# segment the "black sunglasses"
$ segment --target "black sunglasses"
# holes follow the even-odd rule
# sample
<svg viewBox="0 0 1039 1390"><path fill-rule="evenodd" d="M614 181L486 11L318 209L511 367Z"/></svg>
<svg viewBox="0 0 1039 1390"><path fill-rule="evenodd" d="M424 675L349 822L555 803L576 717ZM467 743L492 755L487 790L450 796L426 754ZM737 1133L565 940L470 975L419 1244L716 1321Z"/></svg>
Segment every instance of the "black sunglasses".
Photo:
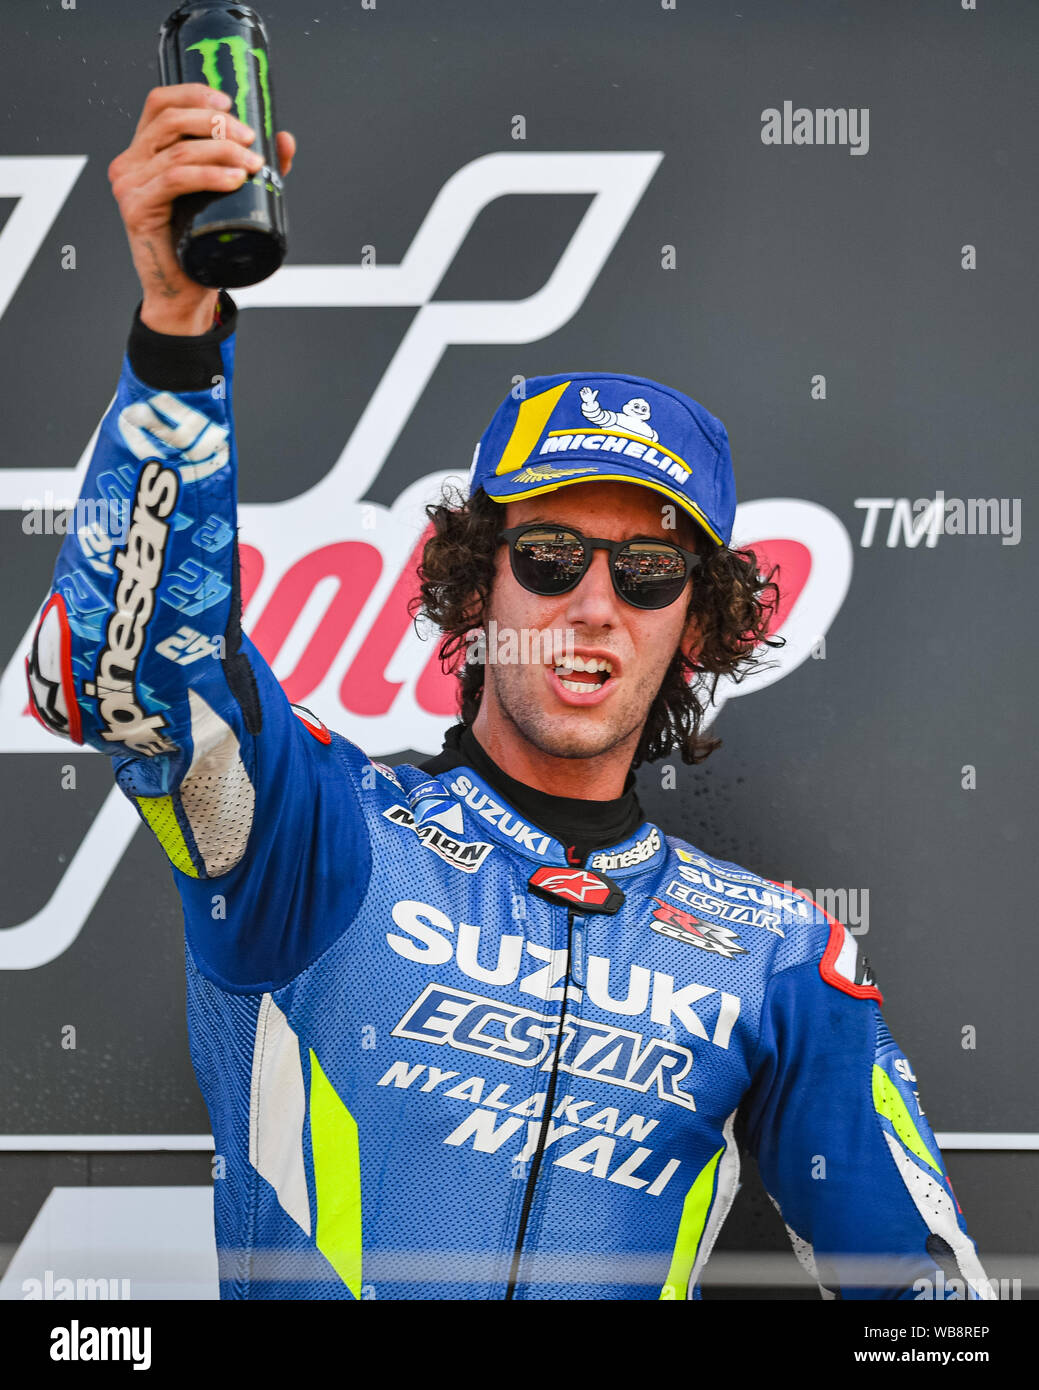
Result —
<svg viewBox="0 0 1039 1390"><path fill-rule="evenodd" d="M616 593L627 603L642 609L664 608L679 598L693 569L702 562L699 555L666 541L639 538L620 541L588 537L570 528L549 523L519 525L499 533L498 542L509 544L511 568L518 583L529 591L542 596L558 596L575 588L586 573L597 548L610 551L612 580Z"/></svg>

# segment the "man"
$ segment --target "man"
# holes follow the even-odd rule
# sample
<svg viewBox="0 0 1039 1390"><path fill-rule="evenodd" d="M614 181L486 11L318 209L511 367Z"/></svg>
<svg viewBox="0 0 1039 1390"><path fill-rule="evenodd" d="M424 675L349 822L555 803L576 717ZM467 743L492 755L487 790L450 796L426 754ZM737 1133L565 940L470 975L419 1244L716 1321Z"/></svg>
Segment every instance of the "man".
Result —
<svg viewBox="0 0 1039 1390"><path fill-rule="evenodd" d="M693 763L713 746L699 732L704 696L686 677L744 671L766 634L775 594L750 557L728 549L736 501L725 428L686 395L642 378L593 373L541 378L501 405L477 448L468 499L430 508L436 531L422 561L422 607L444 629L444 655L461 661L462 721L426 766L385 768L290 704L239 624L232 409L234 302L185 280L172 253L171 199L190 190L230 188L247 175L251 132L228 117L228 139L207 138L221 94L191 84L151 92L132 144L109 168L143 290L116 399L103 423L83 495L125 504L127 525L109 549L67 538L27 665L31 707L49 728L112 753L116 778L169 856L185 910L190 1047L226 1172L214 1185L222 1296L229 1298L690 1299L738 1185L737 1117L802 1262L828 1297L915 1297L943 1277L988 1292L905 1060L889 1035L854 937L806 900L643 822L630 769L673 748ZM493 634L536 635L527 660L493 659ZM192 582L192 638L184 647L182 598ZM287 173L295 143L282 132L278 152Z"/></svg>

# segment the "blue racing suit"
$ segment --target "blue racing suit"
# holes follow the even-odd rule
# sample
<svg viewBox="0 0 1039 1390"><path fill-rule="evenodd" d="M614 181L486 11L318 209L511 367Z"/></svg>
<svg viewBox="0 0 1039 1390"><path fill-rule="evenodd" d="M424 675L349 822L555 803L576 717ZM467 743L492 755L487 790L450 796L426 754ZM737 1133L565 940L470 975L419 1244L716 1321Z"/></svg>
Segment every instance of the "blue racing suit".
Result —
<svg viewBox="0 0 1039 1390"><path fill-rule="evenodd" d="M809 900L645 824L574 868L560 842L523 816L461 755L438 770L375 764L358 748L292 708L260 653L240 631L236 543L236 458L231 399L236 308L224 293L219 323L199 338L165 338L135 320L116 398L101 427L82 496L109 509L65 540L27 664L31 709L52 730L112 754L116 778L168 855L184 908L190 1049L224 1167L214 1193L223 1298L698 1299L698 1279L738 1188L737 1120L801 1260L828 1298L917 1298L922 1281L991 1296L906 1061L883 1022L879 994L849 932Z"/></svg>

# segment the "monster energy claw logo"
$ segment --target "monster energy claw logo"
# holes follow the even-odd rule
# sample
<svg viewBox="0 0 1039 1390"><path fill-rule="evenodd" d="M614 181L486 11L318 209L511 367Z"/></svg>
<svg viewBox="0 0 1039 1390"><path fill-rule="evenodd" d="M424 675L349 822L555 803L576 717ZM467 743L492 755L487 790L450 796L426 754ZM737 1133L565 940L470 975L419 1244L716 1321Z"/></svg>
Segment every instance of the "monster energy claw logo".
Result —
<svg viewBox="0 0 1039 1390"><path fill-rule="evenodd" d="M207 84L218 90L222 90L222 81L217 62L217 55L221 45L227 44L231 54L235 85L235 110L239 119L247 125L246 104L250 90L249 56L255 57L264 115L264 132L269 139L272 135L271 103L268 76L268 56L263 48L248 48L246 39L239 34L217 38L206 38L188 47L187 52L199 51L201 55L203 76Z"/></svg>

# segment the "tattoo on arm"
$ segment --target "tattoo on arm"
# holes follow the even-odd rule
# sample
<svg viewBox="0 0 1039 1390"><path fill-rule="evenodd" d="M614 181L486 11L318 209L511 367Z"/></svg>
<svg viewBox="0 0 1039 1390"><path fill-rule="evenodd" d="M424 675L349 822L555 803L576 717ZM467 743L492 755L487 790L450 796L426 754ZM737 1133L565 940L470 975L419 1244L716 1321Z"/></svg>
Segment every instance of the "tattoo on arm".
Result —
<svg viewBox="0 0 1039 1390"><path fill-rule="evenodd" d="M158 284L161 293L164 298L175 298L182 292L180 288L170 284L165 272L159 262L154 246L150 240L145 240L143 244L152 258L153 266L153 275Z"/></svg>

